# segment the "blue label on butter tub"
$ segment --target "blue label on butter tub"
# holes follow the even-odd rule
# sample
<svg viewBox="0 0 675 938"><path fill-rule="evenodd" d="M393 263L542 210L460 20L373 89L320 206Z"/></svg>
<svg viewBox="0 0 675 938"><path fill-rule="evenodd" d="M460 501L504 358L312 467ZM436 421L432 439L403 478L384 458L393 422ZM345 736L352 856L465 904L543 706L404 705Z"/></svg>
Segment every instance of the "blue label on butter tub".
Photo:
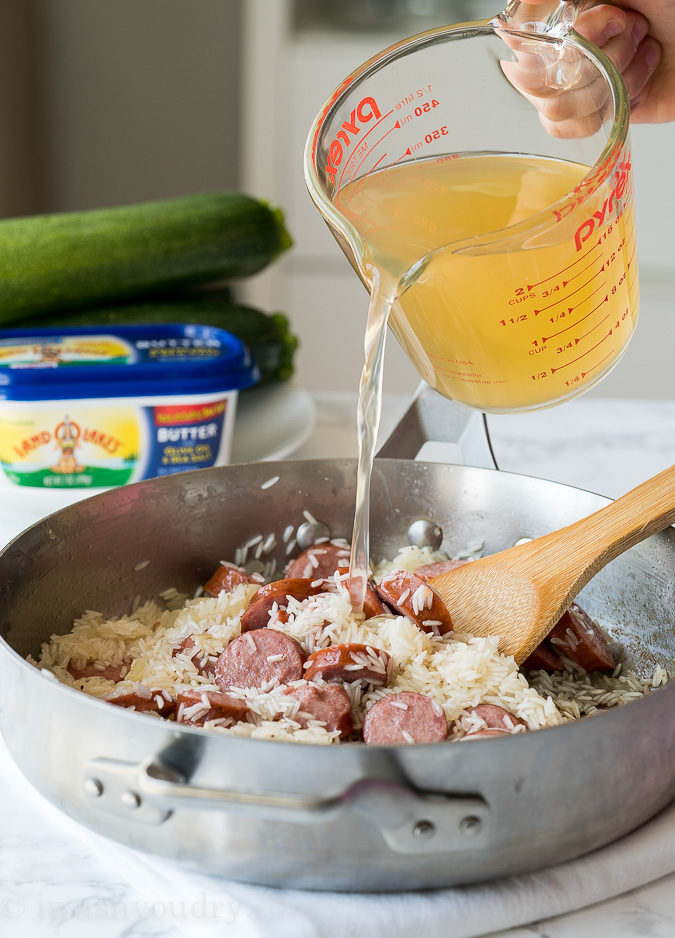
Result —
<svg viewBox="0 0 675 938"><path fill-rule="evenodd" d="M18 330L0 330L0 399L16 401L33 401L159 395L194 394L243 389L256 383L259 373L248 350L237 337L218 328L198 325L169 324L118 327L109 333L98 333L84 327L73 328L66 333L56 328L33 329L28 333Z"/></svg>
<svg viewBox="0 0 675 938"><path fill-rule="evenodd" d="M220 447L225 412L228 402L224 400L201 404L171 405L152 408L153 436L149 460L153 470L152 475L166 475L180 470L209 467L213 465Z"/></svg>

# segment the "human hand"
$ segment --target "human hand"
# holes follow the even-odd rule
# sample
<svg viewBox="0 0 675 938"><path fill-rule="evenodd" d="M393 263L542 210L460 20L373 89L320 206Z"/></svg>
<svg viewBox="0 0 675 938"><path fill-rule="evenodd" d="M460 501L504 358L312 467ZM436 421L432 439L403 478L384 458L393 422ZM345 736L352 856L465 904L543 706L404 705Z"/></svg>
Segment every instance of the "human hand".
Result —
<svg viewBox="0 0 675 938"><path fill-rule="evenodd" d="M576 31L601 49L610 59L623 77L631 103L632 119L637 122L653 122L675 119L675 3L664 0L631 0L632 5L603 4L587 6L578 14L575 24ZM516 53L516 61L502 61L503 72L515 88L537 107L542 124L551 135L561 137L583 137L596 132L602 123L609 99L609 90L595 69L569 52L556 59L554 48L504 32L501 37ZM542 19L542 5L552 6L550 0L530 0L516 5L519 23ZM646 16L636 10L637 5L657 21L658 40Z"/></svg>
<svg viewBox="0 0 675 938"><path fill-rule="evenodd" d="M635 55L627 70L628 75L620 68L628 89L631 102L631 121L638 123L657 123L675 120L675 4L670 0L632 0L628 4L621 0L615 0L616 9L611 11L615 16L640 14L647 19L648 29L646 36L638 45Z"/></svg>

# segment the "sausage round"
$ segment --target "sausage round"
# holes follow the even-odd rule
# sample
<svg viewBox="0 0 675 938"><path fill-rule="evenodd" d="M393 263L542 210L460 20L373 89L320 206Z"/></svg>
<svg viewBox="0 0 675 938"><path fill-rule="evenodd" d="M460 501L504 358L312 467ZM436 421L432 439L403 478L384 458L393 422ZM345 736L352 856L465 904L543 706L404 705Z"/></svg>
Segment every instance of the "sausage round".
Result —
<svg viewBox="0 0 675 938"><path fill-rule="evenodd" d="M509 731L494 728L490 729L478 730L472 733L459 737L458 741L470 740L482 737L495 737L499 736L502 737L512 735Z"/></svg>
<svg viewBox="0 0 675 938"><path fill-rule="evenodd" d="M93 662L89 662L82 668L77 668L73 665L69 663L67 667L67 671L77 682L87 678L97 677L116 682L120 681L124 675L128 672L130 665L130 661L126 661L119 665L107 665L103 667L99 667Z"/></svg>
<svg viewBox="0 0 675 938"><path fill-rule="evenodd" d="M396 570L386 575L380 582L377 589L379 597L390 607L400 614L408 617L423 631L434 634L444 634L452 630L452 622L448 610L435 590L418 575L400 570Z"/></svg>
<svg viewBox="0 0 675 938"><path fill-rule="evenodd" d="M348 736L353 730L350 699L344 688L334 684L307 684L288 688L285 693L295 698L299 703L299 710L291 718L298 722L303 728L307 727L310 721L318 721L323 723L327 731L332 732L339 729L341 737Z"/></svg>
<svg viewBox="0 0 675 938"><path fill-rule="evenodd" d="M111 697L105 698L109 703L140 712L154 712L166 717L170 715L175 711L176 701L172 699L168 691L155 689L140 688L136 691L119 694Z"/></svg>
<svg viewBox="0 0 675 938"><path fill-rule="evenodd" d="M612 671L616 665L613 655L599 627L579 605L573 602L550 632L549 639L556 652L564 654L587 671Z"/></svg>
<svg viewBox="0 0 675 938"><path fill-rule="evenodd" d="M289 578L297 577L314 579L331 577L340 567L349 562L350 548L337 546L328 541L324 543L312 545L300 554L289 564L286 574Z"/></svg>
<svg viewBox="0 0 675 938"><path fill-rule="evenodd" d="M426 581L432 578L452 570L468 562L465 560L442 560L419 566L414 571L416 575Z"/></svg>
<svg viewBox="0 0 675 938"><path fill-rule="evenodd" d="M366 593L364 599L363 611L366 619L383 615L389 615L390 611L379 598L374 588L369 583L366 588ZM336 572L342 576L344 576L349 573L349 567L343 566L339 566Z"/></svg>
<svg viewBox="0 0 675 938"><path fill-rule="evenodd" d="M200 675L209 677L213 676L215 670L216 658L205 653L198 649L190 659ZM196 644L190 635L184 639L180 645L173 650L172 657L189 652Z"/></svg>
<svg viewBox="0 0 675 938"><path fill-rule="evenodd" d="M365 717L363 728L364 743L389 745L394 744L429 743L444 741L447 736L447 723L443 710L437 702L426 696L415 692L403 692L388 695L376 702L368 711Z"/></svg>
<svg viewBox="0 0 675 938"><path fill-rule="evenodd" d="M376 592L371 586L367 586L364 601L363 609L366 620L378 616L387 615L391 612L386 605L381 601Z"/></svg>
<svg viewBox="0 0 675 938"><path fill-rule="evenodd" d="M280 685L299 680L303 677L304 654L302 648L295 640L276 630L264 628L243 634L231 641L218 658L215 669L215 680L221 690L226 691L233 686L257 688Z"/></svg>
<svg viewBox="0 0 675 938"><path fill-rule="evenodd" d="M376 685L384 685L387 680L390 658L387 652L373 646L356 643L343 643L319 649L310 654L304 666L305 671L304 676L306 680L340 681L351 682L360 680L365 683Z"/></svg>
<svg viewBox="0 0 675 938"><path fill-rule="evenodd" d="M286 578L267 584L260 588L247 607L241 617L241 629L242 633L267 627L269 623L270 612L276 602L278 609L285 609L290 597L302 601L319 592L322 587L311 585L316 581L306 578Z"/></svg>
<svg viewBox="0 0 675 938"><path fill-rule="evenodd" d="M472 736L480 733L484 735L489 731L496 731L500 733L513 733L517 726L527 727L526 723L502 707L497 705L484 703L474 706L466 707L464 712L474 714L483 720L486 726L465 734L467 736Z"/></svg>
<svg viewBox="0 0 675 938"><path fill-rule="evenodd" d="M262 583L263 579L259 574L255 575L250 575L243 569L231 563L221 562L204 586L204 593L215 598L222 592L228 592L234 589L238 585L244 583Z"/></svg>
<svg viewBox="0 0 675 938"><path fill-rule="evenodd" d="M204 691L197 688L182 690L177 697L177 705L176 722L200 726L214 719L228 718L235 722L245 720L250 709L244 701L225 693L210 691Z"/></svg>
<svg viewBox="0 0 675 938"><path fill-rule="evenodd" d="M562 661L548 640L543 640L531 653L522 664L522 668L526 670L543 670L547 672L554 672L563 670Z"/></svg>

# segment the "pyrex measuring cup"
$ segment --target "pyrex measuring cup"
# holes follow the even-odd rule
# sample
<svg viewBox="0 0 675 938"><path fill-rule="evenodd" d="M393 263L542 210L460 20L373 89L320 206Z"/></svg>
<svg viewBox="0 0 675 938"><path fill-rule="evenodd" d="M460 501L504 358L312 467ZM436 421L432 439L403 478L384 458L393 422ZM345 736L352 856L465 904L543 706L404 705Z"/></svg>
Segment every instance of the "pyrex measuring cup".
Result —
<svg viewBox="0 0 675 938"><path fill-rule="evenodd" d="M432 30L390 47L349 75L331 96L311 127L305 154L305 174L310 193L358 275L369 289L389 293L391 327L424 379L445 396L489 412L528 410L561 401L595 384L618 361L633 332L638 313L638 285L629 128L629 103L621 77L607 58L572 29L578 3L514 3L494 19Z"/></svg>

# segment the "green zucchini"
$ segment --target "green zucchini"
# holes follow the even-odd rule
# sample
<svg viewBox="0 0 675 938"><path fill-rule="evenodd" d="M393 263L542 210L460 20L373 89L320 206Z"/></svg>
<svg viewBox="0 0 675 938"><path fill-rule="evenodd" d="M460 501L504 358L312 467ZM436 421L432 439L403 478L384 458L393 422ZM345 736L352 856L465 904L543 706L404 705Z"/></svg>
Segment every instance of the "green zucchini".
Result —
<svg viewBox="0 0 675 938"><path fill-rule="evenodd" d="M285 227L281 211L240 193L219 192L108 209L17 218L0 221L0 326L18 314L33 315L50 310L75 308L166 291L173 287L248 276L261 270L292 243Z"/></svg>
<svg viewBox="0 0 675 938"><path fill-rule="evenodd" d="M233 303L228 289L214 291L182 295L176 298L164 297L151 301L116 305L77 311L48 313L37 317L16 316L14 320L3 324L15 328L87 326L96 327L149 323L183 322L216 326L237 335L250 349L261 372L261 384L290 378L294 370L293 359L298 343L296 336L291 333L287 317L281 313L267 314L255 308Z"/></svg>

